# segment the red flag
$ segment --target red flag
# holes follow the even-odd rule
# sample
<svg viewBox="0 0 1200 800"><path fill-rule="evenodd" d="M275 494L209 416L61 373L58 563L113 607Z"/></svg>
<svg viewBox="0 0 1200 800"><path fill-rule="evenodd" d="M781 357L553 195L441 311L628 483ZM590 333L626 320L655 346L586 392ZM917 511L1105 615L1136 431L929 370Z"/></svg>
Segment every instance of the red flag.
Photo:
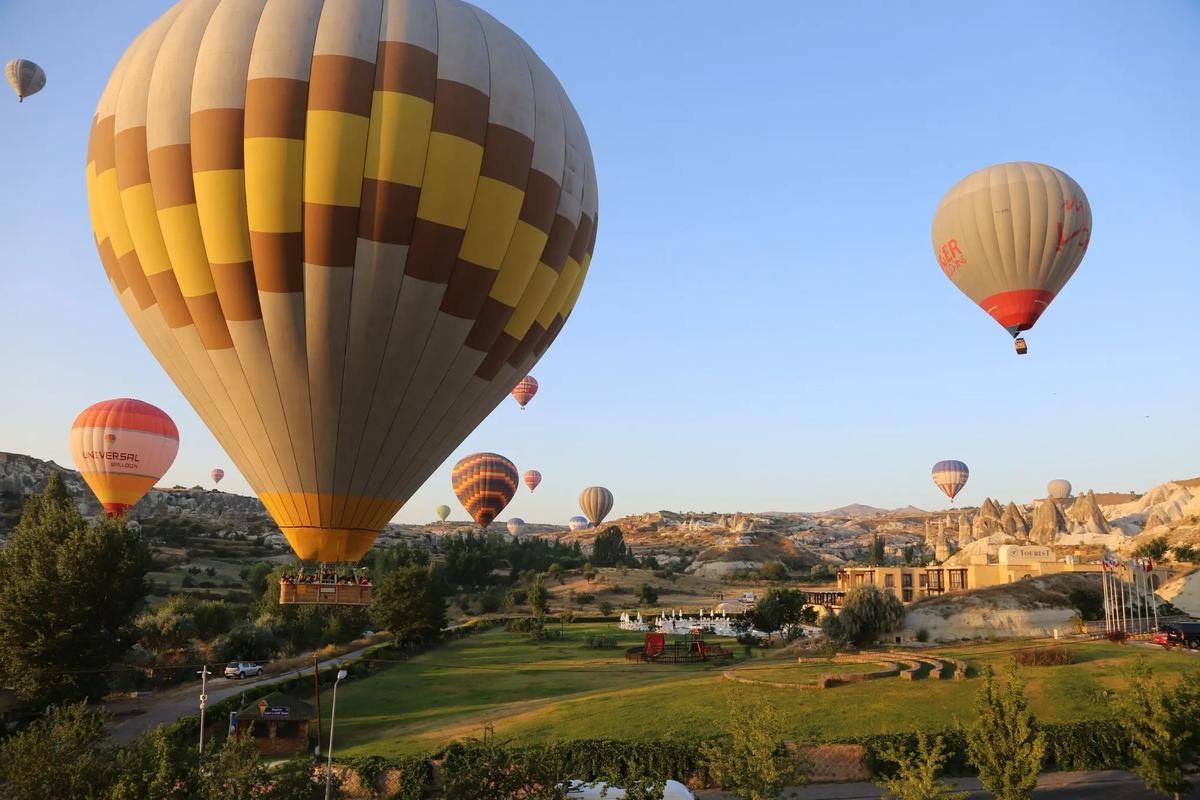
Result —
<svg viewBox="0 0 1200 800"><path fill-rule="evenodd" d="M1152 559L1148 557L1146 561L1146 571L1153 571L1153 563Z"/></svg>

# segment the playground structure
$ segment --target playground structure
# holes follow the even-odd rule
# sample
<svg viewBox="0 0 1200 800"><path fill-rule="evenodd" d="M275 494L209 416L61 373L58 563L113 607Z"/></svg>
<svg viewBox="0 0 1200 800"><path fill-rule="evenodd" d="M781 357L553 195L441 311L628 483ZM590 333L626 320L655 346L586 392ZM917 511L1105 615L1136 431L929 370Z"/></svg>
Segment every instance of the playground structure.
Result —
<svg viewBox="0 0 1200 800"><path fill-rule="evenodd" d="M642 663L683 663L722 662L733 661L733 651L728 648L705 642L703 630L699 628L693 628L684 637L668 643L665 634L660 632L646 632L643 645L627 649L625 656L627 661Z"/></svg>

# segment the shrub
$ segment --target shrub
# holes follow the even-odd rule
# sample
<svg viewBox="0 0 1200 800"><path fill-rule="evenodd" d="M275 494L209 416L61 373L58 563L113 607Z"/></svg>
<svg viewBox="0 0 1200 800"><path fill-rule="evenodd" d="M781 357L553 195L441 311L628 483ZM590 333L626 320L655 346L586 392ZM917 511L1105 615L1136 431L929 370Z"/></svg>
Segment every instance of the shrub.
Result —
<svg viewBox="0 0 1200 800"><path fill-rule="evenodd" d="M658 602L659 596L658 592L654 587L647 583L643 583L639 588L638 593L639 602L643 605L653 605Z"/></svg>
<svg viewBox="0 0 1200 800"><path fill-rule="evenodd" d="M1053 666L1068 665L1074 663L1074 657L1070 650L1056 646L1043 647L1019 650L1014 653L1014 659L1020 666Z"/></svg>
<svg viewBox="0 0 1200 800"><path fill-rule="evenodd" d="M929 641L929 631L925 628L920 628L916 634L916 640L923 643Z"/></svg>
<svg viewBox="0 0 1200 800"><path fill-rule="evenodd" d="M1009 664L1003 684L997 682L989 668L984 673L984 684L977 696L978 723L968 733L967 742L970 761L977 768L982 786L999 800L1027 800L1035 787L1047 749L1045 732L1037 730L1024 693L1024 682L1017 676L1015 665Z"/></svg>
<svg viewBox="0 0 1200 800"><path fill-rule="evenodd" d="M1139 545L1134 551L1134 555L1140 557L1147 557L1157 560L1163 560L1169 549L1169 543L1166 535L1161 535Z"/></svg>
<svg viewBox="0 0 1200 800"><path fill-rule="evenodd" d="M613 606L611 602L606 600L600 602L598 607L602 615L607 616L611 615L613 611Z"/></svg>
<svg viewBox="0 0 1200 800"><path fill-rule="evenodd" d="M915 749L892 745L881 754L896 765L895 774L880 781L887 791L889 796L895 800L965 800L969 794L950 792L951 786L938 778L948 759L948 754L943 736L936 736L931 739L921 732L917 737L917 745Z"/></svg>
<svg viewBox="0 0 1200 800"><path fill-rule="evenodd" d="M779 796L784 786L806 783L807 773L783 743L783 722L778 710L760 693L736 689L729 694L729 725L731 729L731 741L705 744L701 750L709 771L725 791L749 800L770 800Z"/></svg>

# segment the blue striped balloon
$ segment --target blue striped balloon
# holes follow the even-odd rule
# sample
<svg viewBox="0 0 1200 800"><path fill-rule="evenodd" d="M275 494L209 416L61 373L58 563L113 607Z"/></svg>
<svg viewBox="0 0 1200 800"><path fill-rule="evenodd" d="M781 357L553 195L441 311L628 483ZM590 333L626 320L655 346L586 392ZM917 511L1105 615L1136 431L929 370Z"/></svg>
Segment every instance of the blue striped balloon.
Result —
<svg viewBox="0 0 1200 800"><path fill-rule="evenodd" d="M957 460L945 460L935 463L932 469L932 476L934 482L952 501L965 485L969 476L969 470L966 464Z"/></svg>

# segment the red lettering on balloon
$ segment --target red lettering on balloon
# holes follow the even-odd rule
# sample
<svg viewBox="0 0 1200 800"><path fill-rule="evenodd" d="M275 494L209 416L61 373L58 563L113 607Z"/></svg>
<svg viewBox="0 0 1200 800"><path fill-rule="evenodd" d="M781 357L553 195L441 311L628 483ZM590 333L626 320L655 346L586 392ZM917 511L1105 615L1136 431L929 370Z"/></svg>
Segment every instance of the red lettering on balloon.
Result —
<svg viewBox="0 0 1200 800"><path fill-rule="evenodd" d="M1085 251L1090 241L1090 229L1086 226L1081 226L1064 239L1063 223L1057 223L1059 240L1056 248L1056 252L1061 252L1065 246L1077 237L1079 238L1078 246Z"/></svg>
<svg viewBox="0 0 1200 800"><path fill-rule="evenodd" d="M938 254L938 261L943 270L948 277L952 277L958 269L967 263L966 259L955 239L950 239L940 247Z"/></svg>

